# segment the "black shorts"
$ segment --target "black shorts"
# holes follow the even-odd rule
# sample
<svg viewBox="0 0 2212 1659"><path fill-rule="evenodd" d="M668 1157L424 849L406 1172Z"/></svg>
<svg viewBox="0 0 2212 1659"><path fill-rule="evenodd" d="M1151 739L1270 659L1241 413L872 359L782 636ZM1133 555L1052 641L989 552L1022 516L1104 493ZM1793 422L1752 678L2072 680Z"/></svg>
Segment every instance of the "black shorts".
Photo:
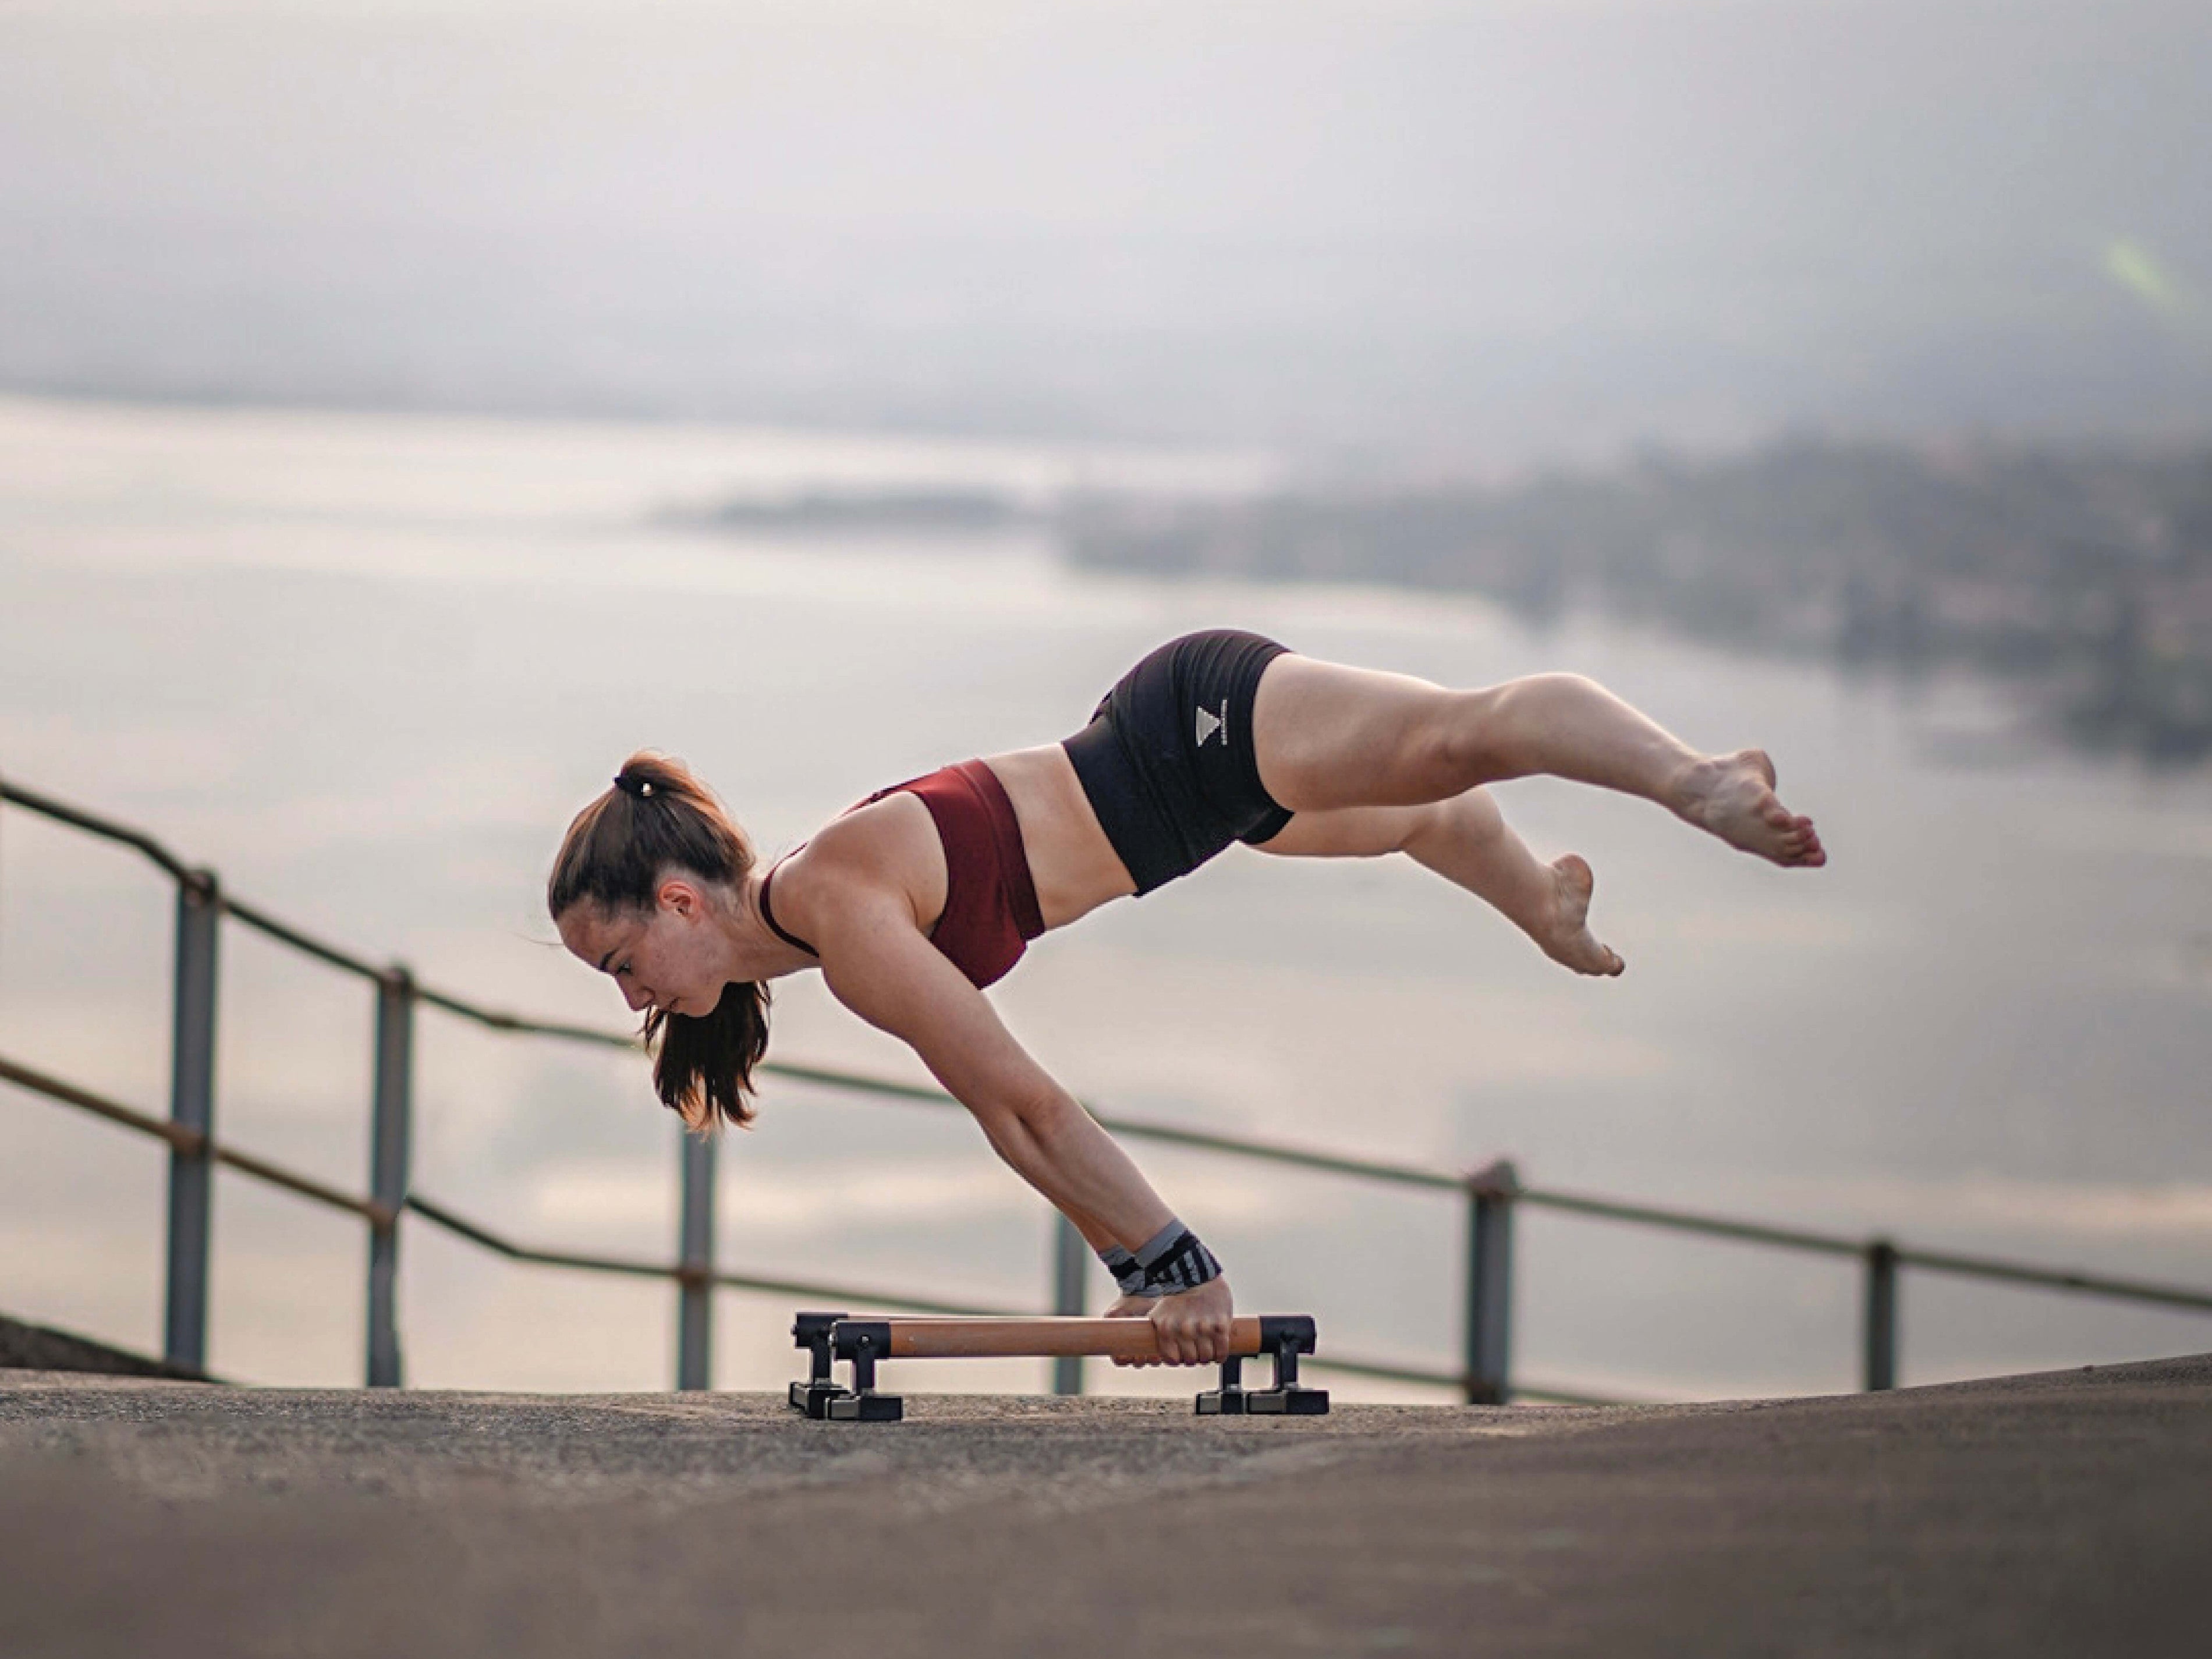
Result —
<svg viewBox="0 0 2212 1659"><path fill-rule="evenodd" d="M1293 815L1271 798L1260 781L1250 718L1261 672L1288 647L1255 634L1222 629L1187 635L1148 653L1108 693L1086 727L1063 743L1105 835L1143 894L1189 872L1237 841L1261 843L1279 833Z"/></svg>

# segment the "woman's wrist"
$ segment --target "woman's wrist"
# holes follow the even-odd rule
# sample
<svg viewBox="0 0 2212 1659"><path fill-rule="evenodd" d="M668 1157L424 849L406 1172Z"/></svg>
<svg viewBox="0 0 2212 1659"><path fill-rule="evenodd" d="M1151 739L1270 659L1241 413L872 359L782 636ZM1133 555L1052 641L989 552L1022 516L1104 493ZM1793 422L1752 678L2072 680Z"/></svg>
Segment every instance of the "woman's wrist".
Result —
<svg viewBox="0 0 2212 1659"><path fill-rule="evenodd" d="M1097 1252L1098 1257L1115 1280L1118 1290L1123 1296L1157 1297L1160 1291L1148 1288L1144 1268L1133 1253L1115 1243Z"/></svg>
<svg viewBox="0 0 2212 1659"><path fill-rule="evenodd" d="M1188 1291L1223 1276L1222 1266L1195 1234L1173 1218L1160 1231L1133 1252L1133 1260L1143 1274L1143 1294L1158 1296Z"/></svg>

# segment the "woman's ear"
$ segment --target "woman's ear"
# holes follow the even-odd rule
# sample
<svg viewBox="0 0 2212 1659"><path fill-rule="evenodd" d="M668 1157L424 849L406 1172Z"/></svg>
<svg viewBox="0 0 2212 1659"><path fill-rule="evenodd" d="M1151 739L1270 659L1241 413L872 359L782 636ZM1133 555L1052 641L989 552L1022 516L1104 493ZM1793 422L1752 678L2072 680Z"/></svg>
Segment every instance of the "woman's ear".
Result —
<svg viewBox="0 0 2212 1659"><path fill-rule="evenodd" d="M656 902L660 908L671 910L687 921L701 914L703 908L702 896L696 885L679 878L671 877L661 883L656 893Z"/></svg>

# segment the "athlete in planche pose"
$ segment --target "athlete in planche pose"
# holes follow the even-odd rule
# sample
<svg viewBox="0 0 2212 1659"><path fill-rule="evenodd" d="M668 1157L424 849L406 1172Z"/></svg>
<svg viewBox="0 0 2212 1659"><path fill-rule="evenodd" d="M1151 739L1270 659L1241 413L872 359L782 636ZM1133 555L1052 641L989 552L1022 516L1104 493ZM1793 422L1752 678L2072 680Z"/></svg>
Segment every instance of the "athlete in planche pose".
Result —
<svg viewBox="0 0 2212 1659"><path fill-rule="evenodd" d="M942 1085L972 1111L995 1151L1080 1229L1123 1292L1109 1314L1151 1318L1164 1361L1206 1363L1225 1354L1233 1299L1219 1265L1096 1121L1012 1038L981 992L1016 963L1030 940L1118 897L1145 893L1190 872L1236 841L1291 858L1404 854L1497 907L1553 959L1582 974L1616 975L1624 965L1587 925L1594 877L1578 855L1540 863L1502 819L1484 784L1542 773L1642 796L1735 847L1787 866L1820 866L1826 857L1811 821L1782 806L1765 753L1699 754L1588 678L1547 673L1470 691L1308 658L1250 633L1217 629L1174 640L1145 657L1103 700L1088 726L1061 743L970 760L872 794L767 870L741 829L679 762L641 752L571 822L549 881L548 908L568 950L617 981L654 1047L656 1091L696 1129L750 1121L750 1073L766 1048L769 981L817 966L835 996L863 1018L907 1042Z"/></svg>

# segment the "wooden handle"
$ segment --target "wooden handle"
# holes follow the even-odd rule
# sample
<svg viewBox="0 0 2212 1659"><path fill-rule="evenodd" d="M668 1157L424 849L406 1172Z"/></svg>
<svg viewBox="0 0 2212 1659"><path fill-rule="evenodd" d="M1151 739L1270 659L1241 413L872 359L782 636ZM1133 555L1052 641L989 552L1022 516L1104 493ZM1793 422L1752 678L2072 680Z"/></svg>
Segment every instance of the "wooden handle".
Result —
<svg viewBox="0 0 2212 1659"><path fill-rule="evenodd" d="M1158 1358L1158 1346L1150 1320L1139 1318L902 1318L884 1320L890 1332L889 1358L1098 1356L1125 1358ZM1262 1352L1261 1322L1256 1316L1233 1320L1230 1352L1243 1357Z"/></svg>

